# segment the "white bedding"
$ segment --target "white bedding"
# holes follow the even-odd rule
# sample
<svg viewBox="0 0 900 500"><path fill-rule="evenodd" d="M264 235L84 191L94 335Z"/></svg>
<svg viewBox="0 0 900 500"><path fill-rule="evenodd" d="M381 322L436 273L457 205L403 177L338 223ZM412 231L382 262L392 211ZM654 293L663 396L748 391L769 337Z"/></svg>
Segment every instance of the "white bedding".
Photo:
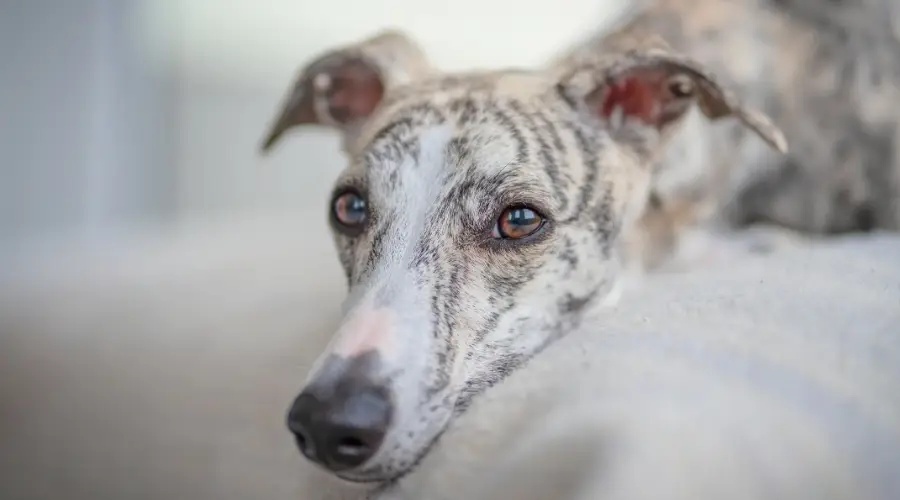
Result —
<svg viewBox="0 0 900 500"><path fill-rule="evenodd" d="M485 394L400 489L414 498L455 498L466 485L474 496L520 487L536 495L544 479L577 477L589 457L603 459L584 484L589 498L696 498L741 488L747 498L900 498L900 236L877 236L842 239L683 274L654 277L577 335L551 348L506 382ZM145 236L101 251L66 247L2 260L0 281L0 498L71 499L316 499L301 471L307 470L283 424L285 410L337 317L344 283L327 237L309 239L288 224L235 224L230 227ZM560 472L551 467L553 446L563 446L568 459ZM502 470L527 471L537 485L502 474ZM484 484L476 472L501 466Z"/></svg>

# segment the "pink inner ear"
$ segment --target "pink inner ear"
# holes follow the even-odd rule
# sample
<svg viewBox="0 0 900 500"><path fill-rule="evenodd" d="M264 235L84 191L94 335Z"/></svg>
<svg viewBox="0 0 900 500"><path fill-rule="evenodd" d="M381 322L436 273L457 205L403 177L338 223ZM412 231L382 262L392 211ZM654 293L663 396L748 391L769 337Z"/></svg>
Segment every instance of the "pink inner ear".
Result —
<svg viewBox="0 0 900 500"><path fill-rule="evenodd" d="M333 81L328 93L329 112L338 123L346 123L356 119L368 117L377 106L383 97L384 87L378 74L364 63L355 61L340 68L332 75Z"/></svg>
<svg viewBox="0 0 900 500"><path fill-rule="evenodd" d="M632 71L605 87L600 107L601 117L609 119L618 107L626 118L637 119L646 124L661 127L668 117L664 116L663 109L674 99L667 87L668 74L662 70L648 69L641 69Z"/></svg>

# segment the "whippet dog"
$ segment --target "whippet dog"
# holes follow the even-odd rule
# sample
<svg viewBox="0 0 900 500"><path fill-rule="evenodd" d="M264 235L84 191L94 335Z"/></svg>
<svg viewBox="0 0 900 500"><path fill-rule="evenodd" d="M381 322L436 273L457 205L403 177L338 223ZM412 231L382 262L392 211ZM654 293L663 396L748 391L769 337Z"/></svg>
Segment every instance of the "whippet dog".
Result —
<svg viewBox="0 0 900 500"><path fill-rule="evenodd" d="M465 411L473 399L579 324L586 310L610 297L619 276L620 239L642 216L655 179L655 164L692 112L712 121L735 121L776 150L786 151L786 139L766 116L743 104L705 65L674 50L655 36L605 45L544 69L444 74L431 66L420 47L401 33L389 31L321 55L303 69L266 138L263 149L270 149L289 128L319 124L339 129L348 164L335 183L328 216L349 289L341 325L311 371L286 420L304 456L343 479L358 482L388 481L413 469L454 417Z"/></svg>

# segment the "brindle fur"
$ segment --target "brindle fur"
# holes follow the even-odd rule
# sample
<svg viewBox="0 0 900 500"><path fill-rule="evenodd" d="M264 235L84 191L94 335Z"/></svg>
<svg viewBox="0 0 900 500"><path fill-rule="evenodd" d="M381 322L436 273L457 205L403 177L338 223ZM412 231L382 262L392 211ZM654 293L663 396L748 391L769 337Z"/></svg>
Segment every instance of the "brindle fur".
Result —
<svg viewBox="0 0 900 500"><path fill-rule="evenodd" d="M727 124L711 127L702 120L690 120L658 166L660 173L654 195L658 202L648 209L630 247L649 268L655 266L677 247L680 234L687 226L708 225L740 228L757 223L772 224L807 234L818 235L878 229L900 230L900 157L896 151L900 133L900 5L892 0L861 0L830 2L811 0L645 0L638 3L628 18L615 29L595 36L562 58L558 64L566 65L612 46L626 46L646 36L663 36L674 48L699 60L740 93L746 103L766 112L784 132L792 148L787 156L772 155L742 128Z"/></svg>
<svg viewBox="0 0 900 500"><path fill-rule="evenodd" d="M651 166L684 120L678 118L659 129L613 113L608 120L596 112L596 101L617 78L642 67L676 77L691 90L667 105L675 117L688 113L714 120L731 116L776 148L785 150L785 139L766 117L741 104L734 94L722 88L707 67L674 52L656 38L600 51L565 64L535 71L515 70L445 75L430 68L413 42L393 31L323 55L304 68L265 141L268 149L291 127L315 123L340 128L349 165L336 182L336 191L351 187L367 197L370 216L364 231L350 234L335 228L334 238L349 285L346 319L325 358L365 355L363 349L375 350L383 361L367 375L390 388L396 410L390 433L376 456L360 469L339 473L345 479L363 481L387 479L409 471L455 415L465 410L473 398L578 324L587 308L610 297L619 274L618 253L622 232L628 230L643 212L654 175ZM533 206L548 220L542 232L520 241L495 240L490 231L504 207L521 203ZM366 102L349 98L346 90L361 82L371 84L371 75L352 69L361 64L375 69L382 81L359 95L383 95L371 114ZM354 83L338 79L342 67ZM324 360L309 377L316 379Z"/></svg>

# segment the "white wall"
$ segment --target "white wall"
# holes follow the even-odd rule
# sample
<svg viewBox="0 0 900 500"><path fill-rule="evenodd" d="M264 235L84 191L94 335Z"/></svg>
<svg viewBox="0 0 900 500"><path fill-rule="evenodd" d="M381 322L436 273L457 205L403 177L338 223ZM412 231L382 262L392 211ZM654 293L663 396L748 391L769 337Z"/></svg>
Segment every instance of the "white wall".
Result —
<svg viewBox="0 0 900 500"><path fill-rule="evenodd" d="M281 90L284 79L290 77L300 63L323 49L361 37L387 26L398 27L411 34L425 46L430 57L441 67L449 70L514 65L526 66L538 64L602 23L625 3L621 0L527 0L512 2L504 0L329 0L181 0L151 4L146 17L154 33L153 44L155 53L165 58L174 57L185 74L206 78L223 79L256 87ZM164 27L171 22L178 26L177 41Z"/></svg>

